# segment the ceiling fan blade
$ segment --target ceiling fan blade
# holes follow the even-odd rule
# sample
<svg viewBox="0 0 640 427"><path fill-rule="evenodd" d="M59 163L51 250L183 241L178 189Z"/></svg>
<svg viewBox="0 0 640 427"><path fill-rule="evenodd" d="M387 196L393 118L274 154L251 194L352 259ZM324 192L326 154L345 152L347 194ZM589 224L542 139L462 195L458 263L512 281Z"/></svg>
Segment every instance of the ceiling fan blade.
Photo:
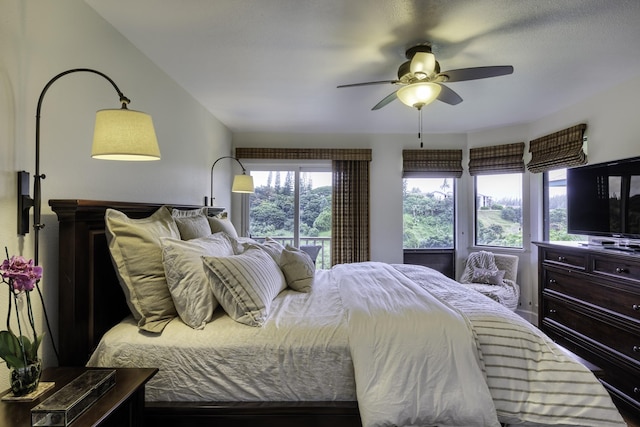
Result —
<svg viewBox="0 0 640 427"><path fill-rule="evenodd" d="M381 81L375 81L359 83L342 85L337 86L337 88L355 87L382 84L396 84L400 82L397 80L383 80Z"/></svg>
<svg viewBox="0 0 640 427"><path fill-rule="evenodd" d="M397 98L397 94L396 96L397 91L395 91L390 94L384 98L377 104L371 109L373 110L377 110L385 106L393 101Z"/></svg>
<svg viewBox="0 0 640 427"><path fill-rule="evenodd" d="M507 65L509 66L495 66L477 67L460 69L445 71L440 73L439 76L446 76L446 82L455 82L495 77L505 75L512 74L514 70L513 66Z"/></svg>
<svg viewBox="0 0 640 427"><path fill-rule="evenodd" d="M436 62L435 57L432 53L426 52L417 52L411 60L410 65L410 71L413 75L418 76L422 76L426 77L433 74L436 66Z"/></svg>
<svg viewBox="0 0 640 427"><path fill-rule="evenodd" d="M438 100L451 105L456 105L462 102L463 100L457 93L448 87L442 84L439 84L442 88L440 93L437 98Z"/></svg>

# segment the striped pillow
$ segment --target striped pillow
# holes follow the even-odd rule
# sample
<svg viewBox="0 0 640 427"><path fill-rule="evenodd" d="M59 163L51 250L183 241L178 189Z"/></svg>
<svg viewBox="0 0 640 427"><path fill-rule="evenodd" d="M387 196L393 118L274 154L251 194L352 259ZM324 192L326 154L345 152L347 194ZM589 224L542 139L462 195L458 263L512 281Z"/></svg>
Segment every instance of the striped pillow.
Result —
<svg viewBox="0 0 640 427"><path fill-rule="evenodd" d="M243 254L224 257L202 257L207 277L213 293L220 304L231 318L241 323L251 326L262 326L269 316L269 311L272 301L280 292L286 288L286 281L280 268L269 254L259 249L248 249Z"/></svg>

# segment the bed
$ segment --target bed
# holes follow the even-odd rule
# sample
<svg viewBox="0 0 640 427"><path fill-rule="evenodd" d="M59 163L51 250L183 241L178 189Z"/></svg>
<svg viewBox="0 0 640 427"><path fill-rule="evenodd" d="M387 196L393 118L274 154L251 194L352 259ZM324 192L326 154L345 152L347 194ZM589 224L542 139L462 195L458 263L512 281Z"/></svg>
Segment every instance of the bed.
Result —
<svg viewBox="0 0 640 427"><path fill-rule="evenodd" d="M160 372L147 386L146 418L148 425L194 426L199 425L327 426L402 425L417 420L424 425L470 425L498 425L502 424L624 426L622 419L596 377L515 314L480 294L475 294L433 270L418 266L361 263L316 273L311 293L285 289L273 299L271 311L260 327L247 326L231 319L225 311L218 308L201 330L190 327L177 317L167 322L161 333L140 332L113 266L105 232L105 212L112 208L132 218L148 218L163 205L79 200L53 200L49 202L59 219L59 329L60 365L119 366L160 366ZM225 351L235 342L248 344L254 359ZM215 343L216 362L201 363L207 351L202 342ZM421 382L418 402L413 402L412 378L434 377ZM439 326L442 319L454 319L454 328L445 334ZM436 408L439 418L418 412L428 403ZM178 349L177 344L190 335L196 336L191 347ZM458 364L446 369L437 365L439 359L457 360ZM417 336L414 342L396 341L409 330ZM438 310L436 315L422 312L425 305ZM176 386L186 377L189 381L186 390ZM185 369L187 358L201 364ZM393 307L398 300L406 305L396 313ZM391 341L379 342L378 333L389 336ZM244 381L233 377L247 370ZM186 212L197 207L173 206ZM384 417L393 411L399 412L387 421ZM466 411L472 414L466 420L461 414ZM483 407L496 408L485 414ZM364 276L368 285L362 286Z"/></svg>

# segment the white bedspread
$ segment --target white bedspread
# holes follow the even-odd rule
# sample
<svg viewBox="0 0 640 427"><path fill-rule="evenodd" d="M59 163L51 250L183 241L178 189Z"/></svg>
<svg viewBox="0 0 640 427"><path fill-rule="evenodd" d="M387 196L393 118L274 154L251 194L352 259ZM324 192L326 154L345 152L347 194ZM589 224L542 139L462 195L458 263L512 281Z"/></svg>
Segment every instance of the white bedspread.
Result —
<svg viewBox="0 0 640 427"><path fill-rule="evenodd" d="M318 271L316 285L313 292L308 294L287 290L279 294L273 302L271 316L262 328L252 327L234 321L220 310L216 311L213 321L201 330L194 330L177 318L171 321L160 335L139 332L134 320L130 317L107 332L88 362L88 366L125 367L157 367L160 371L146 384L146 401L356 401L352 361L349 352L341 300L335 284L325 279L329 271Z"/></svg>
<svg viewBox="0 0 640 427"><path fill-rule="evenodd" d="M363 427L392 426L421 426L425 425L495 427L500 425L476 352L476 344L470 327L462 315L441 302L388 264L374 263L362 263L334 267L331 279L336 281L347 313L347 324L351 354L354 363L357 397Z"/></svg>
<svg viewBox="0 0 640 427"><path fill-rule="evenodd" d="M425 409L427 404L442 416L440 426L448 424L462 426L461 413L480 404L495 410L501 422L516 425L548 425L606 427L624 427L624 423L605 389L590 371L570 358L536 328L508 309L428 268L408 265L383 266L380 277L365 277L359 272L378 263L339 266L330 271L318 270L312 293L305 294L286 289L274 300L270 317L262 329L235 322L219 310L203 330L194 330L175 318L160 335L141 333L131 317L116 326L105 335L89 361L88 366L123 367L157 367L161 371L146 385L146 400L154 401L356 401L356 378L359 403L366 425L375 425L381 420L376 401L389 406L395 413L389 422L405 425L427 419ZM451 372L451 362L434 375L434 361L444 356L452 358L456 372ZM452 391L458 378L465 382L461 394L476 390L473 396L460 399ZM493 403L486 401L486 391L478 382L478 369L483 370ZM421 305L439 309L437 316L424 318ZM402 314L393 305L396 300L404 303L411 312ZM372 332L382 332L392 340L384 345ZM339 269L352 272L352 279L338 279ZM482 410L469 425L495 425L493 420L478 424ZM455 328L444 333L440 325L453 320ZM393 287L385 281L397 278L402 285ZM370 319L368 314L383 311L381 319ZM445 343L454 345L454 349L441 352ZM371 287L377 288L378 296L368 295ZM399 323L387 324L389 318L399 319ZM412 340L404 340L408 334L414 334ZM347 327L347 313L352 320ZM365 303L365 296L374 300Z"/></svg>

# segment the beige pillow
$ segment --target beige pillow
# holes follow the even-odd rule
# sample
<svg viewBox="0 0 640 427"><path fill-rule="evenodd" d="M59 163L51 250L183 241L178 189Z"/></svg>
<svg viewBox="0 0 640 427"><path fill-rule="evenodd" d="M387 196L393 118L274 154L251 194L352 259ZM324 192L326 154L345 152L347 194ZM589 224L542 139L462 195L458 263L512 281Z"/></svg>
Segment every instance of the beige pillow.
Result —
<svg viewBox="0 0 640 427"><path fill-rule="evenodd" d="M202 257L210 286L217 300L231 318L241 323L251 326L262 326L267 319L272 301L280 292L286 288L286 284L282 271L272 258L264 251L251 248L241 254L227 257Z"/></svg>
<svg viewBox="0 0 640 427"><path fill-rule="evenodd" d="M202 329L212 318L213 313L218 304L211 290L204 269L201 256L228 256L233 255L232 245L224 233L217 233L208 236L187 241L170 238L162 238L162 252L164 268L169 289L178 314L184 323L195 329Z"/></svg>
<svg viewBox="0 0 640 427"><path fill-rule="evenodd" d="M302 292L308 292L311 290L315 273L315 265L309 255L303 251L294 247L287 245L282 252L279 265L283 272L288 286L297 291Z"/></svg>
<svg viewBox="0 0 640 427"><path fill-rule="evenodd" d="M105 215L107 240L117 275L132 313L137 321L139 328L146 331L160 333L169 321L176 317L177 313L167 285L162 261L161 238L166 237L180 239L180 233L167 207L162 207L149 217L141 219L133 219L121 212L107 208Z"/></svg>
<svg viewBox="0 0 640 427"><path fill-rule="evenodd" d="M255 245L259 245L258 242L248 237L239 237L235 238L231 236L228 236L234 248L234 253L237 255L243 253L251 244Z"/></svg>
<svg viewBox="0 0 640 427"><path fill-rule="evenodd" d="M281 254L285 247L277 241L267 236L263 243L259 243L255 241L250 241L243 244L244 249L242 252L250 248L258 248L268 253L274 260L278 265L280 262Z"/></svg>
<svg viewBox="0 0 640 427"><path fill-rule="evenodd" d="M207 217L210 227L212 233L220 232L224 232L232 237L237 238L238 234L235 228L229 219L225 218L213 217Z"/></svg>
<svg viewBox="0 0 640 427"><path fill-rule="evenodd" d="M186 210L172 209L172 215L177 225L182 240L189 240L202 237L205 237L212 234L210 225L207 219L207 208L198 208L200 209Z"/></svg>

